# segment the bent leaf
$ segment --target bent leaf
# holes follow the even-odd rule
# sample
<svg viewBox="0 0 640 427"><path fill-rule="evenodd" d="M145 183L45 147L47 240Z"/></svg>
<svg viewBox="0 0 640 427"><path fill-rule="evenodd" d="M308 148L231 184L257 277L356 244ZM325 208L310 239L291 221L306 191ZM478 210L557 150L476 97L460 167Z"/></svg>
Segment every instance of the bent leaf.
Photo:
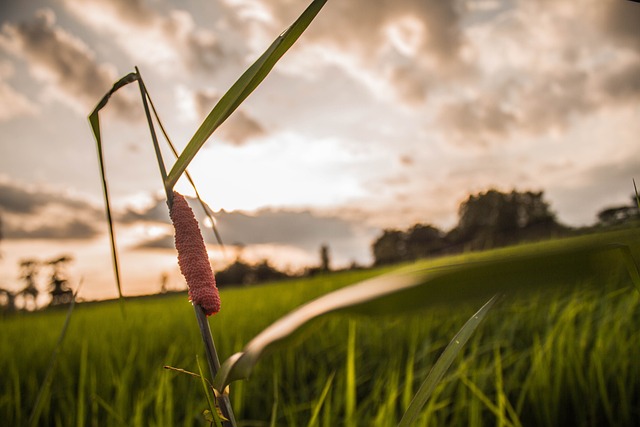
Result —
<svg viewBox="0 0 640 427"><path fill-rule="evenodd" d="M265 353L276 348L314 319L330 313L352 313L376 315L383 314L405 313L409 310L420 309L442 303L451 304L480 299L485 300L495 294L522 291L536 291L554 285L574 284L619 267L627 254L620 256L626 246L621 244L605 243L600 238L586 241L580 240L565 244L558 249L539 251L536 247L518 250L512 257L494 257L484 261L428 269L420 268L407 268L332 292L304 305L273 323L248 343L242 352L234 354L222 365L213 382L215 389L222 390L233 381L247 378L255 365ZM634 283L638 277L634 262L635 271L632 275Z"/></svg>
<svg viewBox="0 0 640 427"><path fill-rule="evenodd" d="M314 0L293 24L279 36L270 46L243 74L221 98L197 130L175 163L168 175L165 185L168 189L172 189L191 161L205 142L211 135L237 108L257 87L269 73L278 61L297 40L323 7L327 0Z"/></svg>

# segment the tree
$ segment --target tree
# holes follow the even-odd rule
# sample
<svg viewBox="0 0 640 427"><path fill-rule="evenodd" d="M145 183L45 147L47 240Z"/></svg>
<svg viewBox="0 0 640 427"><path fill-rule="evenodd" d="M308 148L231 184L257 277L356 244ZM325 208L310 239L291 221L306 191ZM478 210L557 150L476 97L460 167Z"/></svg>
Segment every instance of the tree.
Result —
<svg viewBox="0 0 640 427"><path fill-rule="evenodd" d="M424 258L439 253L445 248L446 244L444 240L444 233L440 230L430 225L417 224L405 233L405 245L408 259L415 259Z"/></svg>
<svg viewBox="0 0 640 427"><path fill-rule="evenodd" d="M404 260L406 255L406 243L404 233L397 230L385 229L383 233L374 243L372 248L376 266L377 265L390 264Z"/></svg>
<svg viewBox="0 0 640 427"><path fill-rule="evenodd" d="M66 279L64 269L67 264L73 260L72 256L64 255L57 258L55 258L47 262L47 263L52 269L50 281L50 293L52 298L49 305L51 306L67 304L71 303L73 299L73 291L68 286L68 280Z"/></svg>
<svg viewBox="0 0 640 427"><path fill-rule="evenodd" d="M24 259L20 261L20 266L21 272L20 277L25 283L25 287L16 295L21 295L23 298L23 308L26 309L30 306L32 310L37 308L37 298L39 291L36 285L36 280L39 270L40 262L35 259ZM31 304L27 304L30 299Z"/></svg>
<svg viewBox="0 0 640 427"><path fill-rule="evenodd" d="M328 245L324 244L323 244L320 249L320 253L321 263L320 267L321 271L325 272L329 272L331 270L330 263L329 249Z"/></svg>
<svg viewBox="0 0 640 427"><path fill-rule="evenodd" d="M543 192L518 192L514 190L510 193L504 193L492 189L477 195L471 195L460 205L458 226L452 231L451 236L457 243L466 243L477 248L487 248L516 242L526 236L530 238L533 230L540 237L549 235L561 228L557 223L554 215L551 211L549 205L543 198Z"/></svg>

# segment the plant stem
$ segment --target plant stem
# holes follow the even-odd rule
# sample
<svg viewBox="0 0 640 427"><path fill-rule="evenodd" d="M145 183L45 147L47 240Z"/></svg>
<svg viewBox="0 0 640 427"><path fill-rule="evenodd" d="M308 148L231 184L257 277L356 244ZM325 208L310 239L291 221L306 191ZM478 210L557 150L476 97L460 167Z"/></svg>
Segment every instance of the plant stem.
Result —
<svg viewBox="0 0 640 427"><path fill-rule="evenodd" d="M214 379L220 367L219 359L217 354L207 318L203 308L199 305L194 305L195 312L205 349L206 358L208 363L212 380ZM222 414L228 420L222 422L224 427L236 427L236 422L229 398L228 393L215 393L216 403Z"/></svg>

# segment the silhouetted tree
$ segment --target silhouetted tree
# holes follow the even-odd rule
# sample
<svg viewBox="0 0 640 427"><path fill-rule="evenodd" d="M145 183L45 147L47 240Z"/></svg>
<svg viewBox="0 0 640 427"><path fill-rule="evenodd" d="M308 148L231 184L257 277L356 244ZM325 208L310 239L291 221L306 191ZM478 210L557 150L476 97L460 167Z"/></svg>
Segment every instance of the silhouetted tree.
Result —
<svg viewBox="0 0 640 427"><path fill-rule="evenodd" d="M599 225L608 226L621 225L640 218L636 197L634 194L631 198L631 203L628 205L623 205L606 208L598 212L597 216Z"/></svg>
<svg viewBox="0 0 640 427"><path fill-rule="evenodd" d="M488 248L513 243L523 238L542 237L548 237L562 228L556 221L555 216L551 211L549 205L543 198L543 192L519 192L503 193L493 189L477 195L470 195L468 199L460 205L458 226L450 233L449 239L457 243L466 243L475 248Z"/></svg>
<svg viewBox="0 0 640 427"><path fill-rule="evenodd" d="M406 259L406 242L404 233L402 231L386 229L383 233L374 243L372 248L376 266L379 265L395 263Z"/></svg>
<svg viewBox="0 0 640 427"><path fill-rule="evenodd" d="M0 306L2 307L2 311L6 313L11 313L16 310L16 306L15 302L16 296L12 291L2 288L0 288Z"/></svg>
<svg viewBox="0 0 640 427"><path fill-rule="evenodd" d="M222 270L216 273L216 282L220 285L239 285L251 283L253 280L253 274L252 267L239 259L236 259L236 261Z"/></svg>
<svg viewBox="0 0 640 427"><path fill-rule="evenodd" d="M442 251L446 244L444 240L444 233L440 230L430 225L417 224L405 233L405 246L408 259L416 259L423 258L437 254Z"/></svg>
<svg viewBox="0 0 640 427"><path fill-rule="evenodd" d="M47 263L52 269L50 280L50 293L52 298L49 305L51 306L67 304L71 303L73 296L73 291L68 286L68 281L65 277L64 267L74 259L66 254L57 258L55 258L47 262Z"/></svg>
<svg viewBox="0 0 640 427"><path fill-rule="evenodd" d="M40 264L38 260L34 259L24 259L19 262L21 272L19 278L25 282L25 287L16 294L22 296L23 300L23 308L26 309L30 308L35 310L37 307L37 297L39 293L36 284L36 279L39 269ZM31 304L27 303L31 300Z"/></svg>
<svg viewBox="0 0 640 427"><path fill-rule="evenodd" d="M253 278L256 283L261 283L265 282L270 281L280 280L288 277L288 275L272 266L271 266L267 260L263 260L262 262L253 267Z"/></svg>
<svg viewBox="0 0 640 427"><path fill-rule="evenodd" d="M324 244L323 244L320 249L320 253L321 263L320 267L322 271L327 272L331 270L330 263L329 249L328 245Z"/></svg>

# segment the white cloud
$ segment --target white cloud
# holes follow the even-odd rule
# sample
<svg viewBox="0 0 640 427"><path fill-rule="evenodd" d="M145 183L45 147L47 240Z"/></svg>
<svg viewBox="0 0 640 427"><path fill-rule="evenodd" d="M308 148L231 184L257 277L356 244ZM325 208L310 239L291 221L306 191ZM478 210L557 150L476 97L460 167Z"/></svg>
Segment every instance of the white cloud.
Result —
<svg viewBox="0 0 640 427"><path fill-rule="evenodd" d="M224 51L214 31L197 27L191 12L175 9L163 14L142 0L134 1L88 0L80 1L64 0L64 6L80 21L105 34L109 34L135 63L150 64L166 74L177 73L176 66L188 70L202 69L212 71L220 64L222 57L231 53Z"/></svg>
<svg viewBox="0 0 640 427"><path fill-rule="evenodd" d="M47 91L83 115L100 99L113 83L116 75L114 67L108 64L98 64L95 54L84 42L56 24L55 13L49 9L39 9L32 21L15 24L4 24L0 33L0 48L27 62L31 75L46 85ZM122 117L131 117L131 101L122 95L114 98L112 111L119 112Z"/></svg>
<svg viewBox="0 0 640 427"><path fill-rule="evenodd" d="M9 62L0 62L0 121L7 121L17 117L37 115L38 111L38 107L30 100L26 96L14 89L11 85L6 82L14 73L14 69Z"/></svg>

